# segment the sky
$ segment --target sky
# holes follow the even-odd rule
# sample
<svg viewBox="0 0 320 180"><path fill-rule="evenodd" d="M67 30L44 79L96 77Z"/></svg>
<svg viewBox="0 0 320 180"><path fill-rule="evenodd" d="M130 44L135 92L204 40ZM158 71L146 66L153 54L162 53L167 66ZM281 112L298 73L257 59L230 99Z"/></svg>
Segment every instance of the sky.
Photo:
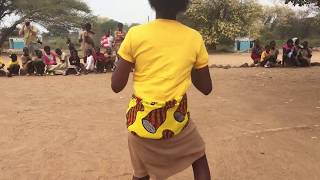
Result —
<svg viewBox="0 0 320 180"><path fill-rule="evenodd" d="M108 17L116 20L122 22L129 24L134 23L144 23L148 21L148 15L152 20L155 16L153 10L151 9L149 5L148 0L84 0L84 2L87 2L90 7L95 15L101 16L104 17ZM262 4L269 5L273 5L271 4L276 3L280 0L259 0Z"/></svg>

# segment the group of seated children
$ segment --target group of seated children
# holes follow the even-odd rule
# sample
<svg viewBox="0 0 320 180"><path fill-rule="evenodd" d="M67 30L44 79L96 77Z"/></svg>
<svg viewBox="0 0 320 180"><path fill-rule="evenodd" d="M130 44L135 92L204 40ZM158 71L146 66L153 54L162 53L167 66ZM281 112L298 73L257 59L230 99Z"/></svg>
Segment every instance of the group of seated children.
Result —
<svg viewBox="0 0 320 180"><path fill-rule="evenodd" d="M255 41L254 46L252 50L251 57L254 62L255 65L264 67L269 68L273 67L278 66L282 63L282 66L292 66L303 67L310 66L311 64L312 51L309 47L307 41L303 42L301 46L298 38L288 40L286 44L283 47L283 57L282 61L278 60L279 52L279 51L276 47L276 42L272 41L267 45L263 49L261 46L259 41L257 40Z"/></svg>
<svg viewBox="0 0 320 180"><path fill-rule="evenodd" d="M42 52L40 49L35 51L36 56L32 57L29 52L28 48L25 47L23 50L23 54L21 57L21 67L18 61L18 58L16 54L10 54L11 61L8 63L7 72L5 70L5 65L0 59L0 76L6 76L11 77L14 75L35 75L42 76L46 74L49 75L66 75L73 74L77 75L86 74L92 72L103 73L114 68L115 55L113 55L111 49L106 49L105 53L100 52L102 51L98 47L94 53L92 49L88 49L87 52L86 63L82 64L77 50L73 47L69 46L70 54L69 56L59 48L53 52L49 46L45 46Z"/></svg>

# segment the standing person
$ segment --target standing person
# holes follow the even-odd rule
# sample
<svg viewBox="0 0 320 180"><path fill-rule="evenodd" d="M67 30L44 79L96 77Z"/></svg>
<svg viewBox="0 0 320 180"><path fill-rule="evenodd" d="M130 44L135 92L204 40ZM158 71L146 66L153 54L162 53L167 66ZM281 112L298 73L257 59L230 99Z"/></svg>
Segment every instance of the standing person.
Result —
<svg viewBox="0 0 320 180"><path fill-rule="evenodd" d="M108 48L112 48L113 44L113 38L111 34L111 32L109 29L108 32L107 30L105 34L101 39L100 44L101 48L107 49Z"/></svg>
<svg viewBox="0 0 320 180"><path fill-rule="evenodd" d="M261 48L260 42L259 40L255 40L253 49L252 50L251 57L254 63L254 64L258 64L259 63L261 59L261 55L263 51L262 46Z"/></svg>
<svg viewBox="0 0 320 180"><path fill-rule="evenodd" d="M31 56L35 55L35 50L39 49L38 48L38 39L37 35L38 31L36 27L31 24L30 20L26 20L21 29L19 32L19 35L23 37L24 37L25 48L26 47L28 48L31 55Z"/></svg>
<svg viewBox="0 0 320 180"><path fill-rule="evenodd" d="M298 53L298 60L301 64L303 67L310 66L311 66L312 51L310 47L309 49L309 43L306 41L305 40L302 44L302 48Z"/></svg>
<svg viewBox="0 0 320 180"><path fill-rule="evenodd" d="M81 42L81 48L83 53L84 63L87 63L87 59L88 55L87 56L88 49L92 50L93 53L94 51L94 42L93 37L95 33L92 30L92 25L90 23L86 23L84 26L84 31L82 31L80 35L80 39L79 42Z"/></svg>
<svg viewBox="0 0 320 180"><path fill-rule="evenodd" d="M125 26L121 23L118 23L118 29L119 30L115 31L114 36L115 36L114 41L114 47L116 51L116 53L119 49L121 45L121 44L125 38L126 34L127 33L123 30L123 26Z"/></svg>
<svg viewBox="0 0 320 180"><path fill-rule="evenodd" d="M205 153L205 145L203 140L199 134L194 123L190 118L186 93L192 82L196 88L204 94L209 95L212 90L212 83L208 66L208 54L204 42L200 33L176 21L177 14L186 10L190 0L149 0L151 7L156 10L157 19L145 25L142 25L131 28L127 35L118 52L119 58L117 65L112 77L112 90L117 93L123 90L127 83L132 68L135 68L134 75L134 94L130 102L127 113L128 143L134 174L133 180L147 180L151 177L155 179L165 179L187 168L192 165L194 173L195 180L211 180L210 172Z"/></svg>
<svg viewBox="0 0 320 180"><path fill-rule="evenodd" d="M11 60L9 63L7 70L8 70L8 77L12 77L12 75L19 75L20 70L20 66L18 61L17 56L16 54L13 54L10 56Z"/></svg>

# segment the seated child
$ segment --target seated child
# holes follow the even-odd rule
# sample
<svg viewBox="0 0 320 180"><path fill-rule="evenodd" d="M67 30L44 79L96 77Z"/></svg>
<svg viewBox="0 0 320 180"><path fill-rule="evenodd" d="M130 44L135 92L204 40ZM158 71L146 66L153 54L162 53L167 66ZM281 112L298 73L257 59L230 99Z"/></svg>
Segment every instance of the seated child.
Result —
<svg viewBox="0 0 320 180"><path fill-rule="evenodd" d="M41 76L43 76L45 72L45 62L44 64L42 57L43 59L43 56L42 51L38 50L35 51L36 56L33 60L34 69L36 73L36 75Z"/></svg>
<svg viewBox="0 0 320 180"><path fill-rule="evenodd" d="M71 50L71 54L69 58L69 64L71 65L69 65L67 70L65 74L66 75L71 74L69 73L74 72L77 74L75 75L80 75L80 72L83 71L85 72L85 68L84 65L80 63L80 56L79 58L77 50L73 49L75 50Z"/></svg>
<svg viewBox="0 0 320 180"><path fill-rule="evenodd" d="M275 41L271 41L270 44L270 53L271 57L269 58L271 58L273 62L278 63L279 50L278 50L276 46L276 42Z"/></svg>
<svg viewBox="0 0 320 180"><path fill-rule="evenodd" d="M97 48L96 51L95 58L97 63L96 64L97 68L97 72L99 73L103 73L105 70L107 65L108 59L107 61L107 57L105 57L105 54L101 53L101 49L99 48Z"/></svg>
<svg viewBox="0 0 320 180"><path fill-rule="evenodd" d="M266 68L270 68L271 67L274 62L275 64L275 59L271 53L271 49L270 45L268 45L264 48L266 49L262 52L260 65L266 67Z"/></svg>
<svg viewBox="0 0 320 180"><path fill-rule="evenodd" d="M301 65L302 66L304 67L311 66L312 51L310 47L309 49L309 45L307 41L306 41L302 43L302 47L298 53L298 60Z"/></svg>
<svg viewBox="0 0 320 180"><path fill-rule="evenodd" d="M6 76L6 72L4 70L5 64L4 63L0 58L0 76Z"/></svg>
<svg viewBox="0 0 320 180"><path fill-rule="evenodd" d="M19 75L20 67L19 63L17 59L17 55L15 54L13 54L10 56L11 60L9 63L7 70L8 70L8 77L12 77L14 75Z"/></svg>
<svg viewBox="0 0 320 180"><path fill-rule="evenodd" d="M44 49L43 58L43 62L44 62L46 66L46 70L47 74L49 74L53 75L54 73L54 69L55 69L57 64L56 60L56 56L52 53L50 48L49 46L45 46Z"/></svg>
<svg viewBox="0 0 320 180"><path fill-rule="evenodd" d="M113 71L115 67L116 53L115 55L112 51L112 48L108 48L107 47L105 56L107 59L107 63L106 68L107 70L111 69L109 70Z"/></svg>
<svg viewBox="0 0 320 180"><path fill-rule="evenodd" d="M24 74L31 75L34 73L34 67L31 56L30 55L29 50L26 46L24 49L23 47L23 55L21 57L22 67L20 71L20 74L26 75Z"/></svg>
<svg viewBox="0 0 320 180"><path fill-rule="evenodd" d="M261 45L260 47L260 42L257 40L255 40L253 49L252 50L251 57L254 62L254 64L258 64L260 62L261 58L262 50L263 52Z"/></svg>
<svg viewBox="0 0 320 180"><path fill-rule="evenodd" d="M58 47L55 51L56 55L56 57L59 61L59 63L54 69L54 71L53 69L55 75L61 75L65 74L65 73L68 68L68 62L66 53L62 52L63 51L59 48Z"/></svg>
<svg viewBox="0 0 320 180"><path fill-rule="evenodd" d="M287 65L285 66L291 66L295 64L294 61L293 50L294 52L294 43L292 39L289 39L285 45L283 47L283 62L282 60L283 66Z"/></svg>
<svg viewBox="0 0 320 180"><path fill-rule="evenodd" d="M87 57L86 59L86 63L85 67L86 71L90 72L94 71L95 67L95 60L93 56L93 52L92 49L87 49L86 52Z"/></svg>

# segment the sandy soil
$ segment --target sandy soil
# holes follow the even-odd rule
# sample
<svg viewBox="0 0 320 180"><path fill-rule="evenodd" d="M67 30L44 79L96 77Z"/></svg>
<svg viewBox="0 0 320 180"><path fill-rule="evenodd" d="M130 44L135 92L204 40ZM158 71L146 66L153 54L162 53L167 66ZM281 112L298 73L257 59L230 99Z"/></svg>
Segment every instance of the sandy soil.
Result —
<svg viewBox="0 0 320 180"><path fill-rule="evenodd" d="M125 125L124 115L131 92L131 84L120 94L113 94L109 87L111 74L98 75L57 77L28 77L0 78L0 90L1 94L0 105L0 180L129 180L132 172L127 148L127 135ZM207 153L214 180L303 180L320 180L320 67L297 69L266 69L260 68L238 69L215 69L211 70L215 83L215 92L206 98L193 88L189 92L191 114L207 144ZM174 180L193 180L191 168L170 179Z"/></svg>

